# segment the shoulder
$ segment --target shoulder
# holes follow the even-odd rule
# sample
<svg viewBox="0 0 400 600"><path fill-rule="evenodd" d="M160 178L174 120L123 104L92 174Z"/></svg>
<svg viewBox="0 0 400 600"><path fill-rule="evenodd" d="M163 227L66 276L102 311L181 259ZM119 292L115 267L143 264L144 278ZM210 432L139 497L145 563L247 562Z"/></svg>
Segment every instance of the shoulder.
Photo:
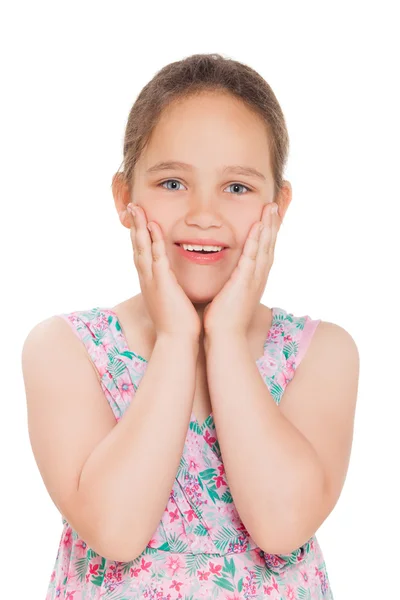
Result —
<svg viewBox="0 0 400 600"><path fill-rule="evenodd" d="M325 388L335 389L339 387L343 390L347 389L352 390L357 388L360 368L360 358L357 345L351 334L343 326L327 321L319 320L312 322L316 325L301 364L297 364L295 379L306 381L315 386L319 384ZM355 393L351 397L355 399Z"/></svg>
<svg viewBox="0 0 400 600"><path fill-rule="evenodd" d="M87 343L81 343L85 338L85 319L80 317L88 313L84 311L70 313L53 315L35 324L30 330L24 340L21 353L21 357L23 369L35 369L41 364L46 364L49 369L53 365L59 360L66 362L74 360L76 356L81 360L88 361L93 366L88 350ZM98 376L97 370L95 369L96 375Z"/></svg>
<svg viewBox="0 0 400 600"><path fill-rule="evenodd" d="M359 354L357 345L351 334L343 327L335 323L327 321L319 320L315 329L309 351L314 358L319 355L320 359L332 359L336 362L351 361L351 364L356 365L359 361Z"/></svg>

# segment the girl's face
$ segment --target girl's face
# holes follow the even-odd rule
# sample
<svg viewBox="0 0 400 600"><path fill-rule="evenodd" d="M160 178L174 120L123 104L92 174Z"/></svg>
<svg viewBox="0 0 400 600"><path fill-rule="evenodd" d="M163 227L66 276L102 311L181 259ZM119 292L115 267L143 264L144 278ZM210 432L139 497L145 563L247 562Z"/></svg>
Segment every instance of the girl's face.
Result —
<svg viewBox="0 0 400 600"><path fill-rule="evenodd" d="M230 277L238 263L252 225L261 218L263 206L273 200L274 185L266 130L263 121L238 100L223 93L202 93L202 95L172 103L163 113L135 167L131 201L144 209L148 221L156 221L162 229L168 258L179 283L194 304L202 304L211 301ZM176 242L182 240L212 238L229 247L221 260L208 264L196 264L183 256ZM157 163L174 161L186 164L158 167ZM259 174L241 171L238 166L252 169ZM288 206L278 208L281 216Z"/></svg>

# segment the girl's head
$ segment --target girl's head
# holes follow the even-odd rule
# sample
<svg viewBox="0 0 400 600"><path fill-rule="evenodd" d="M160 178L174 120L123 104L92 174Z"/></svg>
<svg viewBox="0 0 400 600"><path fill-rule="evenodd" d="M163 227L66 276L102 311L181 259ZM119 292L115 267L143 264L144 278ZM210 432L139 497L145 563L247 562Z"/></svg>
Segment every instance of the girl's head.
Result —
<svg viewBox="0 0 400 600"><path fill-rule="evenodd" d="M291 185L282 178L289 150L289 141L284 116L275 95L266 81L250 67L217 54L198 54L166 66L143 88L130 111L124 139L124 170L114 175L112 186L116 207L123 225L130 229L130 219L125 207L129 202L140 205L149 221L156 221L161 227L170 264L180 284L194 304L209 302L220 290L236 267L252 224L260 219L264 204L276 201L281 220L291 200ZM229 248L224 259L206 266L195 264L181 256L176 244L178 240L202 239L213 238ZM169 162L186 163L182 165L156 165ZM238 166L248 168L254 172L242 170Z"/></svg>

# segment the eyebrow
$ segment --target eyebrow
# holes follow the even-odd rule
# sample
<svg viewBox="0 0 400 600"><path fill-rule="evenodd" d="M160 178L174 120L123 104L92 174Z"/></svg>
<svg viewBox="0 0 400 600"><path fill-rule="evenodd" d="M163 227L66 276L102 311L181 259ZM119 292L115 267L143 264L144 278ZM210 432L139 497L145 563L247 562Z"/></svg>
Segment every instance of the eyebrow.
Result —
<svg viewBox="0 0 400 600"><path fill-rule="evenodd" d="M180 169L188 171L192 170L194 168L192 166L186 163L178 161L160 161L148 169L147 169L146 173L151 173L159 171L166 170ZM238 165L228 165L222 168L222 172L225 173L229 172L244 175L255 177L261 179L262 181L266 181L266 177L260 172L253 167Z"/></svg>

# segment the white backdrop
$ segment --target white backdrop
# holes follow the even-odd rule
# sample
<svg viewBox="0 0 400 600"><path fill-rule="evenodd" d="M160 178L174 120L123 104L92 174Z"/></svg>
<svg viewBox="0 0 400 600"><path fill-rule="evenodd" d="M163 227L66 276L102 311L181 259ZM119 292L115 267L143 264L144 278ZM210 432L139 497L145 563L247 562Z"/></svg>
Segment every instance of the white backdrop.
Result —
<svg viewBox="0 0 400 600"><path fill-rule="evenodd" d="M29 599L44 600L62 530L61 518L42 481L30 447L21 363L22 344L32 326L51 315L99 306L112 306L141 291L133 262L129 232L120 224L110 191L111 179L122 159L122 142L128 113L141 88L166 64L197 52L217 52L253 66L271 84L286 117L292 147L285 176L292 184L293 198L277 240L275 259L263 300L268 306L281 306L293 313L334 322L349 330L360 352L361 368L352 455L343 492L333 512L318 531L335 600L398 598L399 548L399 398L398 376L400 300L396 287L399 279L399 188L397 178L399 159L398 23L395 18L395 2L243 2L160 3L71 1L66 3L16 1L1 10L2 95L1 100L1 240L2 388L3 408L1 447L3 493L1 561L2 567L1 598L17 598L21 580L29 582Z"/></svg>

